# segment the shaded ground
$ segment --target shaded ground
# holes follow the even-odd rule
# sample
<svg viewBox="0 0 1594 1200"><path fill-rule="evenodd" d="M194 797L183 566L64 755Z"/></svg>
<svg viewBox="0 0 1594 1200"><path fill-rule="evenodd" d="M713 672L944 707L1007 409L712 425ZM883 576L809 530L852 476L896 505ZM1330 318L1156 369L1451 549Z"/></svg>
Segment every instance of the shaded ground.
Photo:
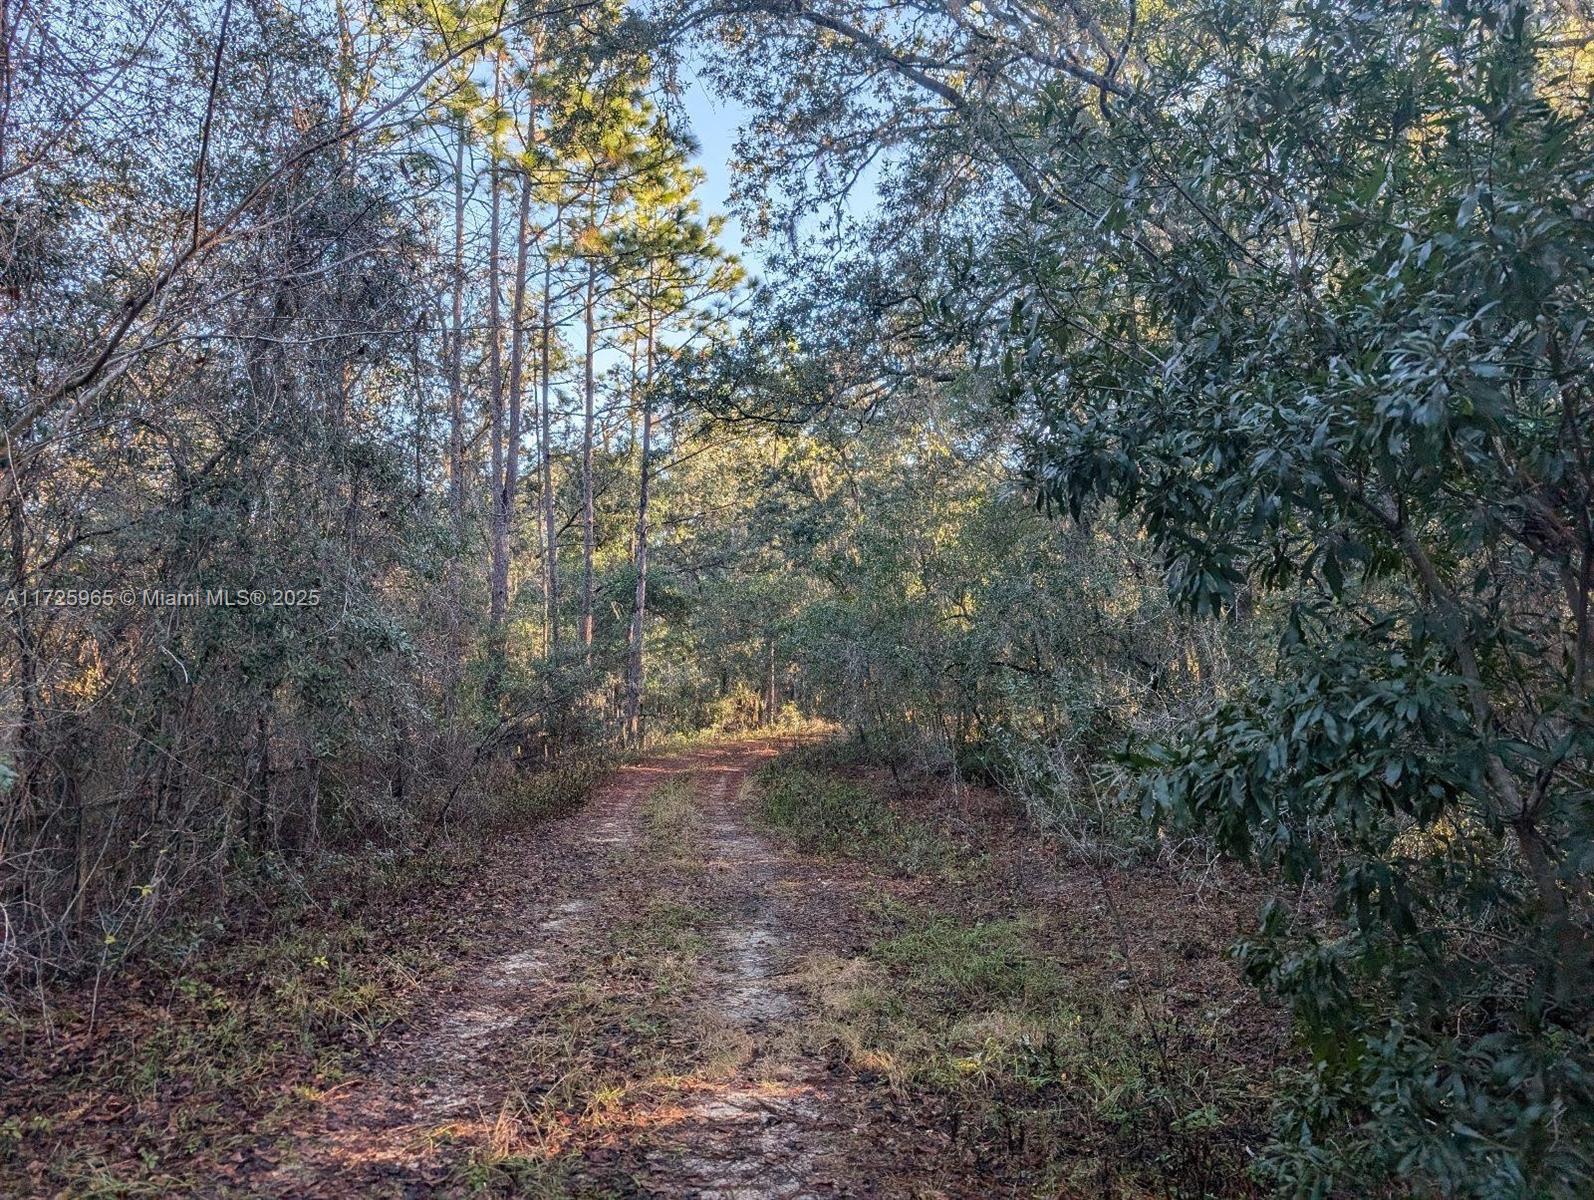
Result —
<svg viewBox="0 0 1594 1200"><path fill-rule="evenodd" d="M1250 1119L1261 1098L1246 1091L1279 1057L1278 1021L1255 1005L1218 955L1253 904L1233 880L1142 871L1093 872L1063 860L992 795L922 782L890 797L891 811L913 831L911 861L883 860L863 835L837 852L806 855L761 822L746 781L781 748L767 741L730 743L655 757L618 771L579 813L506 840L477 861L478 874L428 898L428 917L396 942L428 937L401 1020L372 1021L372 1046L352 1067L282 1081L273 1104L235 1114L236 1138L215 1142L228 1114L212 1114L184 1136L184 1085L163 1084L140 1106L90 1096L54 1117L52 1139L105 1122L98 1187L49 1188L44 1166L28 1164L38 1194L261 1196L944 1197L1248 1194L1234 1165L1249 1153ZM117 1131L147 1148L118 1152Z"/></svg>

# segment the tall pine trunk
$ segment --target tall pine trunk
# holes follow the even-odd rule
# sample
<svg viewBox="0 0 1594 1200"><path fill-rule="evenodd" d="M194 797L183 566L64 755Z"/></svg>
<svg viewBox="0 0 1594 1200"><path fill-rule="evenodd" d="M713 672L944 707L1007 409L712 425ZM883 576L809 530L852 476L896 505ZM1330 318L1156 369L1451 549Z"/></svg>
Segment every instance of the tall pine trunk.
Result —
<svg viewBox="0 0 1594 1200"><path fill-rule="evenodd" d="M583 540L583 561L580 636L589 661L594 637L594 573L595 519L593 473L595 410L595 354L596 350L595 305L596 263L589 257L583 310L584 332L584 413L581 472Z"/></svg>
<svg viewBox="0 0 1594 1200"><path fill-rule="evenodd" d="M501 477L495 479L492 531L492 569L491 588L495 625L495 640L489 691L497 692L506 655L506 632L504 625L508 608L511 561L510 531L518 488L524 377L524 334L523 315L527 278L531 183L529 178L522 177L516 236L515 272L510 307L510 350L508 375L506 444Z"/></svg>
<svg viewBox="0 0 1594 1200"><path fill-rule="evenodd" d="M487 669L483 687L489 697L494 695L502 674L503 624L507 602L507 586L500 592L500 546L498 536L498 500L504 472L505 440L505 405L502 345L501 246L502 173L498 157L499 149L496 136L489 142L489 176L488 283L489 436L490 458L489 485L489 596ZM501 100L502 51L494 62L494 110Z"/></svg>
<svg viewBox="0 0 1594 1200"><path fill-rule="evenodd" d="M644 634L647 599L649 513L653 416L651 387L655 350L654 322L650 304L647 320L647 330L638 503L634 542L634 559L636 582L629 640L626 682L625 737L631 745L641 747L645 733L643 725L643 692L645 657Z"/></svg>
<svg viewBox="0 0 1594 1200"><path fill-rule="evenodd" d="M552 460L551 369L552 316L551 311L551 259L544 245L541 309L540 384L539 422L541 492L544 544L544 609L545 649L550 656L559 645L558 546Z"/></svg>

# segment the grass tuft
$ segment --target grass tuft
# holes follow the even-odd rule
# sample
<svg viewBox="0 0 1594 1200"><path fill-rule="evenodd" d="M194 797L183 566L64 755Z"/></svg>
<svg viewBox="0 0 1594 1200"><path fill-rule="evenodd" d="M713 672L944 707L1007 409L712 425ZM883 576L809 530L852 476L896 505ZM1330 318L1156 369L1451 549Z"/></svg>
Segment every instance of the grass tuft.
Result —
<svg viewBox="0 0 1594 1200"><path fill-rule="evenodd" d="M875 860L901 874L931 873L946 869L955 857L954 848L932 828L897 814L884 799L868 788L837 776L778 760L757 773L752 782L762 820L792 837L799 849L811 853L842 854Z"/></svg>
<svg viewBox="0 0 1594 1200"><path fill-rule="evenodd" d="M644 806L644 818L652 849L669 853L681 853L689 847L700 824L700 814L695 798L695 791L690 777L677 777L658 786L648 796Z"/></svg>
<svg viewBox="0 0 1594 1200"><path fill-rule="evenodd" d="M522 767L508 767L488 779L474 815L480 826L495 832L528 827L543 821L567 815L577 810L612 767L612 762L600 756L563 758L555 767L532 770Z"/></svg>

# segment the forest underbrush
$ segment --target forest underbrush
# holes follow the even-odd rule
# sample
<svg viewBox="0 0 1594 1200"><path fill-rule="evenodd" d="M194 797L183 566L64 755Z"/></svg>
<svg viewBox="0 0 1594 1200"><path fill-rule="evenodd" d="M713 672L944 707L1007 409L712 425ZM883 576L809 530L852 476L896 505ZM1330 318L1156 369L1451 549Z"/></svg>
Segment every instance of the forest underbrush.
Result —
<svg viewBox="0 0 1594 1200"><path fill-rule="evenodd" d="M854 746L805 747L769 764L752 782L761 819L807 853L851 858L875 874L860 954L814 957L799 977L819 1014L805 1033L862 1076L883 1078L893 1091L941 1112L945 1132L994 1177L1050 1195L1246 1196L1267 1191L1250 1172L1266 1141L1274 1073L1292 1060L1285 1015L1262 1004L1225 956L1228 945L1255 919L1257 885L1237 872L1191 872L1129 855L1116 867L1078 856L1067 841L1038 828L1011 796L927 774L869 766Z"/></svg>
<svg viewBox="0 0 1594 1200"><path fill-rule="evenodd" d="M557 769L532 772L488 771L481 782L482 800L424 844L388 851L326 851L310 861L262 860L235 874L236 897L146 942L127 959L109 942L96 971L9 993L0 1007L0 1195L171 1195L222 1186L305 1108L339 1089L350 1066L383 1035L402 1026L420 996L462 961L478 955L503 932L498 916L516 878L486 868L544 822L576 810L609 768L600 759L574 759Z"/></svg>

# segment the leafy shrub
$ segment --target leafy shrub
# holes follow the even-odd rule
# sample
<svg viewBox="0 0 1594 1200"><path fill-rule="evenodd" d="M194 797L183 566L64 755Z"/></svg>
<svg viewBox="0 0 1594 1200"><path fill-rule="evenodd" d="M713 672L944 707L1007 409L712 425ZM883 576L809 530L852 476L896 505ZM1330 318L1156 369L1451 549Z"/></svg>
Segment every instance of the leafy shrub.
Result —
<svg viewBox="0 0 1594 1200"><path fill-rule="evenodd" d="M568 814L580 807L611 768L609 760L601 755L578 755L559 760L550 766L533 768L508 763L488 778L481 801L480 820L488 828L498 830L521 827Z"/></svg>
<svg viewBox="0 0 1594 1200"><path fill-rule="evenodd" d="M1060 223L1041 239L1057 268L1014 310L1007 364L1015 401L1038 415L1034 475L1045 501L1088 521L1107 499L1135 519L1164 559L1170 596L1195 618L1248 611L1268 592L1286 607L1273 668L1192 714L1136 757L1142 813L1164 832L1195 832L1277 874L1281 895L1239 951L1250 978L1291 1007L1317 1069L1282 1112L1273 1168L1287 1190L1316 1197L1371 1183L1450 1197L1586 1197L1594 1187L1594 829L1594 541L1588 363L1594 348L1594 227L1586 201L1594 165L1585 67L1570 74L1560 48L1562 6L1490 0L1450 4L1297 3L1193 7L1191 16L1218 36L1167 73L1161 100L1194 116L1188 128L1123 125L1080 148L1079 161L1114 158L1127 179L1179 179L1182 195L1218 201L1221 217L1196 204L1142 223L1158 201L1132 181L1099 228L1183 229L1169 254L1130 252ZM1132 355L1113 337L1085 338L1044 312L1056 294L1100 295L1102 329L1137 329ZM1283 269L1302 247L1284 207L1311 225L1309 267ZM1282 898L1329 897L1330 919Z"/></svg>
<svg viewBox="0 0 1594 1200"><path fill-rule="evenodd" d="M745 683L737 683L723 695L717 697L707 706L707 725L714 730L731 733L746 732L759 726L762 702L758 693Z"/></svg>

